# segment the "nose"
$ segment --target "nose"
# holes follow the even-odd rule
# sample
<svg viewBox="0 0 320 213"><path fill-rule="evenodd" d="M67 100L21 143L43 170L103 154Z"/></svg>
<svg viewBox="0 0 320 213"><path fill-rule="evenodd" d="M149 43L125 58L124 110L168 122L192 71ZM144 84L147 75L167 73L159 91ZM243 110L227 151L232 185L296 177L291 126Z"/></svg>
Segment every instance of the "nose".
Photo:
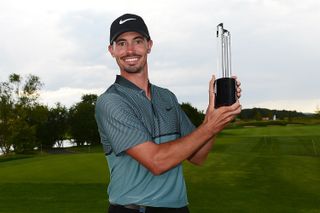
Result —
<svg viewBox="0 0 320 213"><path fill-rule="evenodd" d="M128 42L127 47L127 52L133 52L135 48L135 47L134 43L130 42Z"/></svg>

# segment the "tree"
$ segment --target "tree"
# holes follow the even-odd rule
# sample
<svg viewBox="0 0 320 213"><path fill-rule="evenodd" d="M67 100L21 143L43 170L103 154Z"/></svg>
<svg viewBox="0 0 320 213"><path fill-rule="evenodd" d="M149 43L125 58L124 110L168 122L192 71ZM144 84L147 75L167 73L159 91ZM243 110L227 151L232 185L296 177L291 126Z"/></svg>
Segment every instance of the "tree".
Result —
<svg viewBox="0 0 320 213"><path fill-rule="evenodd" d="M53 145L50 140L50 131L48 128L48 124L49 110L47 106L39 105L37 105L28 112L29 117L28 121L29 125L33 126L35 127L36 145L39 149L46 148L51 148Z"/></svg>
<svg viewBox="0 0 320 213"><path fill-rule="evenodd" d="M8 153L12 146L16 152L27 152L32 151L36 144L35 139L35 127L30 124L30 116L29 112L36 106L38 105L37 100L39 96L38 92L41 88L42 84L37 76L31 75L27 76L26 80L23 82L21 76L14 73L9 76L9 80L6 82L0 82L0 127L1 131L0 136L0 147L4 153Z"/></svg>
<svg viewBox="0 0 320 213"><path fill-rule="evenodd" d="M9 153L10 149L12 145L9 140L11 133L12 128L10 126L12 122L10 122L14 116L13 111L13 102L11 97L12 91L12 86L7 82L1 82L0 85L0 147L1 151L5 154Z"/></svg>
<svg viewBox="0 0 320 213"><path fill-rule="evenodd" d="M70 108L69 113L69 118L70 132L73 138L78 146L84 145L86 143L91 145L99 143L99 135L97 125L94 117L95 109L95 104L97 99L97 95L93 94L82 95L82 101L76 104Z"/></svg>
<svg viewBox="0 0 320 213"><path fill-rule="evenodd" d="M35 106L30 112L28 112L30 120L29 124L35 126L36 130L36 136L37 146L46 149L50 149L56 144L61 147L62 146L62 142L66 137L68 129L68 111L66 107L61 105L60 103L56 103L55 107L50 108L50 110L47 106L39 105Z"/></svg>
<svg viewBox="0 0 320 213"><path fill-rule="evenodd" d="M181 106L182 109L187 115L191 121L195 126L199 126L203 121L205 116L203 112L198 110L198 109L194 107L189 103L182 103Z"/></svg>
<svg viewBox="0 0 320 213"><path fill-rule="evenodd" d="M261 120L262 118L262 116L260 110L255 108L254 111L254 119L257 120Z"/></svg>
<svg viewBox="0 0 320 213"><path fill-rule="evenodd" d="M17 119L19 120L15 120L13 125L11 125L12 129L11 132L12 133L9 138L9 141L12 145L16 153L25 153L32 152L34 149L36 145L36 139L35 135L36 131L34 126L30 126L26 121L22 119Z"/></svg>
<svg viewBox="0 0 320 213"><path fill-rule="evenodd" d="M50 109L49 114L47 126L50 138L49 140L49 144L51 147L55 144L57 143L59 147L61 147L66 136L68 129L68 111L66 107L61 105L60 103L57 103L55 107Z"/></svg>
<svg viewBox="0 0 320 213"><path fill-rule="evenodd" d="M318 106L317 105L315 112L315 116L319 118L320 118L320 107Z"/></svg>

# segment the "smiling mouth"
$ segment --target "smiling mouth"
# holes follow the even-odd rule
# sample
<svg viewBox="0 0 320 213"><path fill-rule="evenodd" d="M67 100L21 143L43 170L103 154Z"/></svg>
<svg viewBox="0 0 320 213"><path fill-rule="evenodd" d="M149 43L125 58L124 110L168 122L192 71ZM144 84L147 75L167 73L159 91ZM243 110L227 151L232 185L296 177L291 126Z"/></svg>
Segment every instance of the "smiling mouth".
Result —
<svg viewBox="0 0 320 213"><path fill-rule="evenodd" d="M139 58L137 57L131 57L129 58L125 58L124 61L126 62L130 62L128 63L132 62L135 62L139 60Z"/></svg>

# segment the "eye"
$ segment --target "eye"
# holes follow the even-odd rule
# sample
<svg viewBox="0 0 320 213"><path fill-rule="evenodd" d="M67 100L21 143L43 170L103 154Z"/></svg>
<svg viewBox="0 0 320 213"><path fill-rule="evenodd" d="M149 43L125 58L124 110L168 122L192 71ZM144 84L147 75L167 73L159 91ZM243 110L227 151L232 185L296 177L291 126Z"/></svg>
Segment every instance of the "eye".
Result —
<svg viewBox="0 0 320 213"><path fill-rule="evenodd" d="M144 43L144 40L140 38L135 39L134 41L136 45L140 45Z"/></svg>
<svg viewBox="0 0 320 213"><path fill-rule="evenodd" d="M116 42L116 45L120 47L125 47L126 46L126 42L124 41L120 41Z"/></svg>

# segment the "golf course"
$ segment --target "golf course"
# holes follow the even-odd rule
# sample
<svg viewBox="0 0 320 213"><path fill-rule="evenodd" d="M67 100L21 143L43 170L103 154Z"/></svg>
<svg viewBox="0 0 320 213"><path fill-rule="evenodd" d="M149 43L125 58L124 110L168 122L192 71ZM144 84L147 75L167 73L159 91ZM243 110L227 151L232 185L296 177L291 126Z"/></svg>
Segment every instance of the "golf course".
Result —
<svg viewBox="0 0 320 213"><path fill-rule="evenodd" d="M313 213L320 212L320 125L288 125L284 126L249 127L226 129L218 136L215 145L206 162L203 166L197 167L185 162L184 167L191 213L236 212L294 212ZM0 157L0 213L101 213L106 212L108 202L106 193L109 176L106 160L100 147L87 148L70 148L66 151L51 154L43 152L32 155L16 155Z"/></svg>

